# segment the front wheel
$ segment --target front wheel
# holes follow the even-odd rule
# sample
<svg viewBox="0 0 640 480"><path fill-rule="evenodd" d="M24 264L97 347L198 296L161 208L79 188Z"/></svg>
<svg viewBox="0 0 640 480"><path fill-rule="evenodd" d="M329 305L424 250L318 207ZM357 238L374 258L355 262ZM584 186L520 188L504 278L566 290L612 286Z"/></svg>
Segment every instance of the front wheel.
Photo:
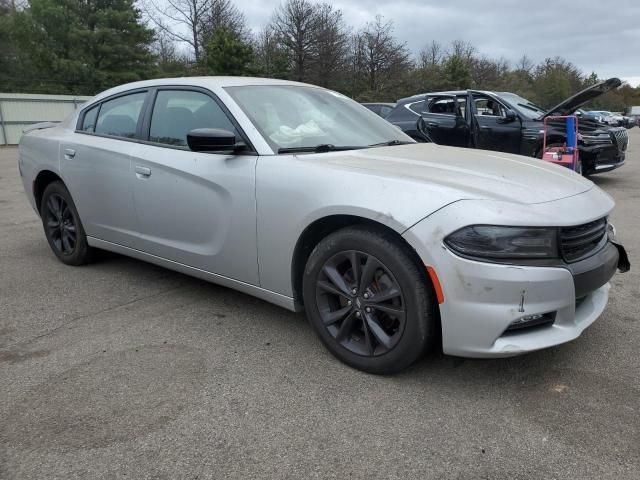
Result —
<svg viewBox="0 0 640 480"><path fill-rule="evenodd" d="M339 359L351 366L371 373L382 374L394 373L407 367L424 354L435 338L437 315L433 291L424 271L406 245L389 234L374 228L360 227L349 227L331 234L320 242L310 255L303 278L303 296L308 319L327 348Z"/></svg>

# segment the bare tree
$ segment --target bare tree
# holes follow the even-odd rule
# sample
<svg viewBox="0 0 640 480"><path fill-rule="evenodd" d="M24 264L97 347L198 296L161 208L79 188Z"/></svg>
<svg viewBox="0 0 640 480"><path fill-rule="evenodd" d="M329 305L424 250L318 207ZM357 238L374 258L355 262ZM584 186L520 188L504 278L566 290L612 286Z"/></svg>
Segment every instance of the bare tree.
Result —
<svg viewBox="0 0 640 480"><path fill-rule="evenodd" d="M463 61L468 62L473 58L476 52L476 47L469 42L461 40L455 40L451 42L449 53L449 56L456 56L462 59Z"/></svg>
<svg viewBox="0 0 640 480"><path fill-rule="evenodd" d="M504 78L509 70L507 61L503 58L496 60L484 56L481 58L475 58L470 61L470 69L473 85L492 90L501 88L504 84Z"/></svg>
<svg viewBox="0 0 640 480"><path fill-rule="evenodd" d="M158 30L165 33L170 37L177 41L186 43L192 47L196 62L200 61L203 48L203 31L204 21L211 4L211 0L142 0L142 5L148 17ZM186 33L179 32L183 28L187 29Z"/></svg>
<svg viewBox="0 0 640 480"><path fill-rule="evenodd" d="M257 66L263 74L268 77L282 78L286 76L289 65L287 53L282 46L278 34L272 25L267 25L255 36L254 45Z"/></svg>
<svg viewBox="0 0 640 480"><path fill-rule="evenodd" d="M156 66L162 75L176 75L181 76L185 74L190 62L188 58L177 50L175 43L169 35L161 31L156 33L154 41L151 47L151 50L155 57Z"/></svg>
<svg viewBox="0 0 640 480"><path fill-rule="evenodd" d="M209 37L217 28L224 28L238 37L246 41L250 39L251 33L247 27L245 15L235 6L231 0L209 0L210 4L203 18L203 26L202 31L204 38Z"/></svg>
<svg viewBox="0 0 640 480"><path fill-rule="evenodd" d="M160 64L173 61L178 58L175 45L169 35L164 32L160 32L156 34L154 42L151 49Z"/></svg>
<svg viewBox="0 0 640 480"><path fill-rule="evenodd" d="M315 33L317 22L316 7L308 0L288 0L275 11L272 24L289 56L293 69L294 78L299 81L305 80L308 75L308 69L313 57L314 51Z"/></svg>
<svg viewBox="0 0 640 480"><path fill-rule="evenodd" d="M433 40L430 44L426 46L420 51L419 55L420 67L425 68L431 66L435 66L440 64L444 56L445 52L443 46L437 40Z"/></svg>
<svg viewBox="0 0 640 480"><path fill-rule="evenodd" d="M516 70L524 72L530 75L533 71L535 66L532 60L525 54L518 60L518 61L515 66Z"/></svg>
<svg viewBox="0 0 640 480"><path fill-rule="evenodd" d="M316 19L315 39L313 51L314 55L313 64L313 82L327 88L331 84L335 85L339 76L345 65L348 48L348 33L340 10L335 10L329 3L324 3L317 6Z"/></svg>
<svg viewBox="0 0 640 480"><path fill-rule="evenodd" d="M404 69L408 69L411 65L409 52L405 43L399 43L393 35L393 21L383 22L382 17L378 15L373 22L368 23L364 29L359 33L360 40L356 42L359 49L358 55L361 59L361 65L368 89L373 92L381 92L390 80L397 79Z"/></svg>

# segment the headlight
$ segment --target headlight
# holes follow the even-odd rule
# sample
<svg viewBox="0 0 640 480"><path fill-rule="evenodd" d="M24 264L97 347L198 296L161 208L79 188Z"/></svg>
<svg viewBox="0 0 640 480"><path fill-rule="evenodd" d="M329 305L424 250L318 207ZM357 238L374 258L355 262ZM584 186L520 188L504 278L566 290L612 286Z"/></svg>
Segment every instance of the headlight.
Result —
<svg viewBox="0 0 640 480"><path fill-rule="evenodd" d="M445 238L445 244L454 251L464 256L478 257L490 259L522 259L559 258L557 235L557 229L540 227L517 227L482 225L473 225L459 229Z"/></svg>

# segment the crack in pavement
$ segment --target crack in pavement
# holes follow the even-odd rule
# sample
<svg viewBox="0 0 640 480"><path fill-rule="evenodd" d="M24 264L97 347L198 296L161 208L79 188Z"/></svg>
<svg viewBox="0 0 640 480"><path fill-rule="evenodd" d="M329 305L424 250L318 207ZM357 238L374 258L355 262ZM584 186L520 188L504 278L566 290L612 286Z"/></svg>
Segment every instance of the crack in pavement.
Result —
<svg viewBox="0 0 640 480"><path fill-rule="evenodd" d="M94 316L124 307L171 292L179 290L186 286L182 284L179 286L164 290L151 295L149 295L135 299L125 303L109 307L98 311L80 315L71 319L44 333L29 339L17 342L3 346L3 349L9 349L18 346L27 345L40 339L48 336L67 326L72 324L80 320Z"/></svg>

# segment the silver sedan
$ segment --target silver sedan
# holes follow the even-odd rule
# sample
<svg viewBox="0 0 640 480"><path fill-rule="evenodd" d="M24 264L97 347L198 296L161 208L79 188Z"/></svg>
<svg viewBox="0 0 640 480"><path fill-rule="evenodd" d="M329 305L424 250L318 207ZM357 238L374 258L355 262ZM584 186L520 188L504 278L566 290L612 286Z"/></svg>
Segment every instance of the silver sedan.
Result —
<svg viewBox="0 0 640 480"><path fill-rule="evenodd" d="M608 216L615 204L607 194L579 175L539 160L492 152L419 144L370 111L341 94L310 85L268 79L207 77L155 80L128 84L101 93L60 125L38 125L21 138L19 166L28 200L42 219L46 238L55 255L69 266L87 263L97 248L114 251L243 291L292 310L305 310L310 323L331 353L350 365L374 373L391 373L407 367L429 349L440 345L446 354L481 357L506 356L544 348L574 339L601 314L607 304L610 276L627 265L624 249L616 244Z"/></svg>

